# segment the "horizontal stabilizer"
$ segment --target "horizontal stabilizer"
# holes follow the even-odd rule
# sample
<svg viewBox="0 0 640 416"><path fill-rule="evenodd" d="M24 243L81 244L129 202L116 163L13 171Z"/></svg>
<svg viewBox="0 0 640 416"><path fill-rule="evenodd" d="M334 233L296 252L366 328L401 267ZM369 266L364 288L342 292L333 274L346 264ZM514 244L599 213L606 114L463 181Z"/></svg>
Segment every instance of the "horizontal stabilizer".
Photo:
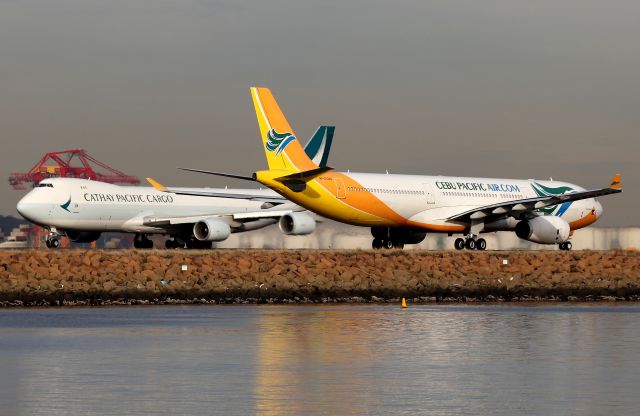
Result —
<svg viewBox="0 0 640 416"><path fill-rule="evenodd" d="M193 172L202 173L219 176L232 178L244 180L255 181L255 178L247 176L238 175L226 173L216 172L205 170L194 169L188 168L180 168L180 167L177 169Z"/></svg>
<svg viewBox="0 0 640 416"><path fill-rule="evenodd" d="M298 172L288 175L280 177L274 178L276 180L280 182L295 180L306 181L312 180L316 177L320 175L334 169L330 167L320 167L314 169Z"/></svg>

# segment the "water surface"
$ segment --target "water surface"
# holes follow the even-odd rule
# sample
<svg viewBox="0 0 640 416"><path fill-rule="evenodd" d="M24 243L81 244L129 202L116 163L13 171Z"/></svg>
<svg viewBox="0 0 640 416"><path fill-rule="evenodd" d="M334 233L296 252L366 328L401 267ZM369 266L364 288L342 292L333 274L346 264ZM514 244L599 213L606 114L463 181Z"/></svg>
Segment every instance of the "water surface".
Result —
<svg viewBox="0 0 640 416"><path fill-rule="evenodd" d="M123 414L202 415L402 414L471 415L636 414L640 384L640 307L633 305L562 305L411 306L405 312L396 305L294 306L191 306L40 309L0 310L0 414L11 415Z"/></svg>

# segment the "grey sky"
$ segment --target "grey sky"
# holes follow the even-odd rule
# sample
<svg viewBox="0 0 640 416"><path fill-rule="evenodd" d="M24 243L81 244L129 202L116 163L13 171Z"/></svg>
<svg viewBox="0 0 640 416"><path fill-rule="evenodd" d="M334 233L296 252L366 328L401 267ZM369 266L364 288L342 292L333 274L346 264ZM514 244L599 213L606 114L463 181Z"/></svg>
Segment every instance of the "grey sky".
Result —
<svg viewBox="0 0 640 416"><path fill-rule="evenodd" d="M495 1L330 1L77 0L57 1L0 1L0 180L0 213L16 215L15 204L23 193L11 190L6 181L11 171L26 171L46 152L78 147L128 173L178 186L223 185L243 186L247 184L176 171L176 165L246 174L265 166L248 86L270 86L300 138L309 136L320 122L338 126L329 165L346 170L525 178L559 178L591 188L607 185L614 171L622 171L625 194L603 198L605 214L598 226L639 225L635 210L640 202L640 139L640 1Z"/></svg>

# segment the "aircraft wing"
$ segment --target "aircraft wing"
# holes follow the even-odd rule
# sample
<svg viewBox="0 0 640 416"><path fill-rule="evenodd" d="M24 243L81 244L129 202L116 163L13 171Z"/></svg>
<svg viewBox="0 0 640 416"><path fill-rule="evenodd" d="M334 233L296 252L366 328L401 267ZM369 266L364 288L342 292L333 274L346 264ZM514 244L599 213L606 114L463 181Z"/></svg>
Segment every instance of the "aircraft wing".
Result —
<svg viewBox="0 0 640 416"><path fill-rule="evenodd" d="M264 209L257 211L242 212L223 214L207 214L197 215L175 216L161 216L149 215L142 218L142 224L151 227L167 227L181 225L193 224L206 218L217 218L226 222L233 227L248 222L269 219L277 220L284 215L290 214L304 209L296 206L296 208L288 209Z"/></svg>
<svg viewBox="0 0 640 416"><path fill-rule="evenodd" d="M287 202L287 199L273 192L273 195L268 195L258 192L252 193L250 189L245 192L240 193L231 191L227 192L223 191L220 189L213 189L209 190L205 188L183 188L167 187L159 183L152 178L146 178L147 181L156 189L160 191L180 195L227 198L230 199L242 199L254 201L269 202L275 204L281 204Z"/></svg>
<svg viewBox="0 0 640 416"><path fill-rule="evenodd" d="M148 216L143 218L143 225L157 227L183 225L190 224L194 224L206 218L217 218L229 223L232 227L236 223L241 223L264 219L277 219L284 215L294 212L291 208L287 210L264 210L252 212L207 215L207 214L192 216Z"/></svg>
<svg viewBox="0 0 640 416"><path fill-rule="evenodd" d="M526 212L564 203L618 193L622 192L620 174L615 174L609 187L593 190L582 191L559 195L554 195L514 200L478 207L447 218L450 221L463 221L468 222L473 219L479 219L494 216L515 216Z"/></svg>

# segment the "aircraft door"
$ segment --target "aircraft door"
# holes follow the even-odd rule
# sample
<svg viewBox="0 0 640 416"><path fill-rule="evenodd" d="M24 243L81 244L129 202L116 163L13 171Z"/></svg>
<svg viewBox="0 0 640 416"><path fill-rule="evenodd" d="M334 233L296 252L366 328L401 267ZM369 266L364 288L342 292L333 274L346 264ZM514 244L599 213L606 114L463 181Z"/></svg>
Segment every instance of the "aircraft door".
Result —
<svg viewBox="0 0 640 416"><path fill-rule="evenodd" d="M435 195L433 191L433 189L430 183L423 183L423 187L427 204L435 204Z"/></svg>
<svg viewBox="0 0 640 416"><path fill-rule="evenodd" d="M343 180L339 178L333 178L333 181L336 186L336 194L337 198L342 199L346 198L346 191Z"/></svg>

